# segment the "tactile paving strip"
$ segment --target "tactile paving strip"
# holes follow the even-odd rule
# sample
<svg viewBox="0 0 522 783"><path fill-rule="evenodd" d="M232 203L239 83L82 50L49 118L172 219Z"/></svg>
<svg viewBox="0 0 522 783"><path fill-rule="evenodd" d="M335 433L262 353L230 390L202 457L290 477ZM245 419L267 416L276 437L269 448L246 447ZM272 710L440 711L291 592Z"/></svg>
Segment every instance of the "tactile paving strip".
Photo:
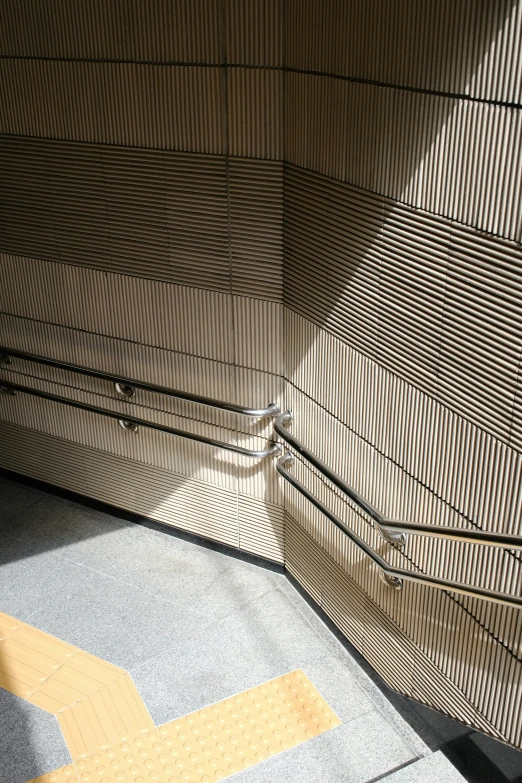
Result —
<svg viewBox="0 0 522 783"><path fill-rule="evenodd" d="M33 779L30 783L177 783L214 783L338 726L342 723L300 669L156 728L129 675L124 671L13 618L0 613L0 686L57 716L74 764Z"/></svg>
<svg viewBox="0 0 522 783"><path fill-rule="evenodd" d="M340 721L301 670L288 674L162 726L154 731L97 754L76 764L81 781L108 783L156 781L163 783L214 783L340 725Z"/></svg>

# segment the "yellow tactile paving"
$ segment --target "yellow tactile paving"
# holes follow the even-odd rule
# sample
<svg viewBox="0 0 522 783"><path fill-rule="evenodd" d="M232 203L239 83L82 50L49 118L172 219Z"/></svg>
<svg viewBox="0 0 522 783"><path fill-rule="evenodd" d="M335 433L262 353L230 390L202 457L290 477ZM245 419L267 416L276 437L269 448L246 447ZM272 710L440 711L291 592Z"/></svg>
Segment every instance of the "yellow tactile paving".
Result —
<svg viewBox="0 0 522 783"><path fill-rule="evenodd" d="M40 776L26 783L79 783L79 779L72 764L50 773Z"/></svg>
<svg viewBox="0 0 522 783"><path fill-rule="evenodd" d="M77 649L25 624L20 624L9 636L0 642L0 686L23 698L30 700L31 694L64 663L76 653Z"/></svg>
<svg viewBox="0 0 522 783"><path fill-rule="evenodd" d="M20 626L19 622L13 618L5 614L0 612L0 642L10 636L15 629Z"/></svg>
<svg viewBox="0 0 522 783"><path fill-rule="evenodd" d="M40 686L36 692L31 696L32 703L51 713L56 714L67 707L75 704L82 699L91 696L104 686L108 685L116 679L125 675L125 671L104 661L86 653L78 651Z"/></svg>
<svg viewBox="0 0 522 783"><path fill-rule="evenodd" d="M168 783L214 783L335 727L342 723L300 669L156 728L129 674L114 666L0 612L0 686L57 716L74 764L38 777L29 783Z"/></svg>
<svg viewBox="0 0 522 783"><path fill-rule="evenodd" d="M74 762L98 751L107 749L115 744L119 744L140 734L154 729L154 724L140 697L130 676L126 674L108 685L101 688L95 693L58 713L58 721Z"/></svg>
<svg viewBox="0 0 522 783"><path fill-rule="evenodd" d="M340 725L340 721L323 699L302 671L298 670L164 725L154 731L84 760L77 765L81 781L89 782L99 780L103 783L115 783L131 780L141 783L148 780L164 783L212 783L226 778L250 766Z"/></svg>
<svg viewBox="0 0 522 783"><path fill-rule="evenodd" d="M126 674L124 670L86 653L54 637L6 615L0 614L0 686L53 714L95 693L101 688Z"/></svg>

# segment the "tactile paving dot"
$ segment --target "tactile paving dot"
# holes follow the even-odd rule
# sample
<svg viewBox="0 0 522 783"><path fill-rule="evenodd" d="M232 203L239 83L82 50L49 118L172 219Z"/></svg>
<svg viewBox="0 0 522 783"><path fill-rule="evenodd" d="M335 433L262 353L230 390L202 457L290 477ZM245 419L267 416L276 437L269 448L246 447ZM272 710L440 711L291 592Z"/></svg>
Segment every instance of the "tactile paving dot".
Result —
<svg viewBox="0 0 522 783"><path fill-rule="evenodd" d="M303 673L298 670L160 727L159 732L169 756L173 761L178 779L183 783L213 783L228 777L256 763L340 725L340 721Z"/></svg>
<svg viewBox="0 0 522 783"><path fill-rule="evenodd" d="M29 783L78 783L79 779L72 765L67 766L50 773L40 776L28 782Z"/></svg>
<svg viewBox="0 0 522 783"><path fill-rule="evenodd" d="M150 783L155 781L162 783L169 780L169 773L174 774L174 768L170 761L164 745L161 741L159 732L155 730L146 734L141 734L132 739L93 755L76 763L81 783Z"/></svg>

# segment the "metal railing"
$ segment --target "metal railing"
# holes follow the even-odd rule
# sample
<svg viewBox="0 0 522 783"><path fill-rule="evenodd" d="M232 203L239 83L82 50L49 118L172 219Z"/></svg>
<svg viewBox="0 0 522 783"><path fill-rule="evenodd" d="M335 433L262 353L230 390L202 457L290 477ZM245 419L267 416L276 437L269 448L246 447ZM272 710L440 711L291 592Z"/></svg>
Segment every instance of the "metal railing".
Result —
<svg viewBox="0 0 522 783"><path fill-rule="evenodd" d="M404 544L404 535L400 533L389 532L386 528L386 519L378 510L351 487L337 474L333 471L321 460L286 429L286 425L292 422L292 414L288 411L277 416L274 422L274 430L280 437L327 478L345 494L374 521L381 536L390 543Z"/></svg>
<svg viewBox="0 0 522 783"><path fill-rule="evenodd" d="M12 358L18 358L39 364L69 371L86 376L92 377L107 381L115 385L117 392L122 396L129 398L134 397L136 388L230 412L254 418L264 418L276 415L280 413L279 405L271 402L266 408L258 409L251 408L186 392L127 378L114 374L100 371L90 368L37 355L5 347L0 347L0 364L11 364Z"/></svg>
<svg viewBox="0 0 522 783"><path fill-rule="evenodd" d="M419 535L482 545L522 550L522 536L414 523L388 519L287 430L287 426L292 420L291 412L281 413L277 404L271 403L266 409L253 409L136 380L8 348L0 348L0 364L11 364L13 357L105 380L114 384L117 392L126 399L133 398L137 388L256 418L275 416L274 432L340 490L373 520L379 533L389 543L403 547L406 534ZM350 538L380 569L384 580L396 589L401 589L403 579L469 596L481 598L510 606L522 607L522 598L503 594L489 589L468 586L452 581L389 565L384 559L332 512L286 469L295 459L288 451L276 463L277 472ZM0 392L10 395L20 393L49 400L116 420L126 431L136 432L141 427L159 431L254 458L282 455L282 445L272 440L268 449L255 450L171 427L12 382L8 380L0 380Z"/></svg>
<svg viewBox="0 0 522 783"><path fill-rule="evenodd" d="M362 510L374 520L378 529L386 540L400 546L404 544L404 534L409 533L451 539L470 543L515 549L522 549L522 538L507 534L491 533L484 531L472 531L388 520L302 444L295 436L288 432L285 425L292 421L291 413L287 412L278 416L273 424L276 433L345 494ZM485 588L464 585L461 583L420 573L413 570L392 566L331 511L298 480L286 468L294 463L294 456L288 451L275 463L278 473L302 495L306 498L349 538L381 569L381 574L385 582L396 589L402 589L403 579L439 589L487 600L517 608L522 608L522 597L512 596ZM389 528L392 535L387 535Z"/></svg>
<svg viewBox="0 0 522 783"><path fill-rule="evenodd" d="M170 427L146 420L86 403L81 402L65 397L7 381L3 380L0 383L0 392L10 395L20 393L53 401L64 405L98 414L117 421L127 431L136 432L141 427L163 432L183 438L213 446L253 458L261 458L281 454L282 448L280 444L272 442L269 448L264 450L256 450L250 449Z"/></svg>

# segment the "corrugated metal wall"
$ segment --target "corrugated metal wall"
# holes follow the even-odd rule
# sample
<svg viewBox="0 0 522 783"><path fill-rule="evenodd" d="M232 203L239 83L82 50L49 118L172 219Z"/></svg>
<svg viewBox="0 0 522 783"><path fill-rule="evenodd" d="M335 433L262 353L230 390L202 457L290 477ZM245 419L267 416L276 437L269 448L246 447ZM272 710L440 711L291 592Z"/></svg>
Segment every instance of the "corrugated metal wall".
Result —
<svg viewBox="0 0 522 783"><path fill-rule="evenodd" d="M251 406L277 401L294 410L294 433L389 517L522 534L522 390L519 382L522 341L522 113L521 0L395 0L80 0L0 0L0 342L20 349ZM383 585L376 570L293 490L281 488L270 460L259 463L155 432L126 433L113 421L22 395L0 399L1 464L283 563L391 686L516 746L522 746L522 612L406 583L400 594ZM522 587L521 559L510 552L411 537L403 554L389 547L339 493L298 460L294 469L301 480L391 561L437 575L519 594ZM74 397L197 432L262 448L270 436L270 421L248 423L236 416L141 392L132 403L118 400L108 384L16 360L2 375Z"/></svg>

